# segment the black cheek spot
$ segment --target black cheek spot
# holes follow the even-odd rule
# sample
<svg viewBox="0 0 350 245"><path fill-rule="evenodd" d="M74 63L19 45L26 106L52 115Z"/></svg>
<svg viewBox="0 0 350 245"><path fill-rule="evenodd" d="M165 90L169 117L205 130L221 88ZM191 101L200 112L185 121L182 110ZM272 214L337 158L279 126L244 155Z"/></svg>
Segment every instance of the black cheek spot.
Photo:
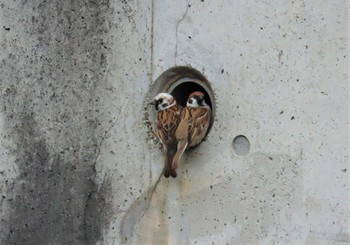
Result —
<svg viewBox="0 0 350 245"><path fill-rule="evenodd" d="M155 101L154 105L156 110L160 109L159 108L159 101Z"/></svg>
<svg viewBox="0 0 350 245"><path fill-rule="evenodd" d="M193 100L191 99L188 101L191 105L193 102Z"/></svg>

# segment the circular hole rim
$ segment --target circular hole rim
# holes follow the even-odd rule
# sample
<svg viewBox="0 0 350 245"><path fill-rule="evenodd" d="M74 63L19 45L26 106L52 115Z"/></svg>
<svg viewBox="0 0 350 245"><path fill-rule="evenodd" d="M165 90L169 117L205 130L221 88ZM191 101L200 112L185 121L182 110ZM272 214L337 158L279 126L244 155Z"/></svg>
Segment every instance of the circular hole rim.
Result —
<svg viewBox="0 0 350 245"><path fill-rule="evenodd" d="M212 115L209 127L205 137L203 141L205 141L208 135L212 129L215 121L216 115L216 108L217 104L216 99L216 95L215 91L212 86L211 82L198 70L190 66L176 66L168 69L162 72L154 81L150 86L147 98L148 101L153 99L158 93L165 92L170 94L174 91L176 87L186 82L190 82L196 84L205 90L210 100L211 106L211 111ZM149 113L147 108L147 121L155 121L155 113ZM152 129L154 126L152 124Z"/></svg>
<svg viewBox="0 0 350 245"><path fill-rule="evenodd" d="M212 91L214 91L205 84L202 80L195 78L184 77L172 83L167 92L171 94L174 91L176 87L184 83L185 83L189 82L194 83L200 86L205 90L209 97L211 105L211 108L212 114L215 114L216 105L215 96Z"/></svg>
<svg viewBox="0 0 350 245"><path fill-rule="evenodd" d="M211 112L211 118L208 130L205 137L205 139L211 130L214 123L215 118L216 108L215 94L214 94L212 89L207 86L202 80L195 78L184 77L177 80L170 85L167 91L168 93L172 94L173 91L179 86L185 83L194 83L196 84L205 90L209 98L210 102L206 102L210 104Z"/></svg>

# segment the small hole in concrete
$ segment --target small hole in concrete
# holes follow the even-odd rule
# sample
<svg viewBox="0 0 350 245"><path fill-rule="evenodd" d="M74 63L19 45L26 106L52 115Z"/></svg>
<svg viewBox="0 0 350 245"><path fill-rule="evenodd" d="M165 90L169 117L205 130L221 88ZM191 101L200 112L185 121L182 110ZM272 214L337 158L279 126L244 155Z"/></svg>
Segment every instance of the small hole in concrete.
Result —
<svg viewBox="0 0 350 245"><path fill-rule="evenodd" d="M250 147L250 143L246 136L242 135L239 135L235 137L233 141L233 149L236 155L241 156L247 155L249 153Z"/></svg>
<svg viewBox="0 0 350 245"><path fill-rule="evenodd" d="M209 133L213 124L215 117L216 105L214 92L212 88L210 83L202 73L190 67L182 66L178 66L169 69L161 74L155 81L150 89L149 97L148 99L152 100L158 93L165 92L172 94L176 100L181 106L185 107L188 97L192 92L199 91L203 92L205 96L205 101L210 107L212 112L212 116L211 120L207 134ZM149 116L149 121L154 122L155 118L155 113L147 113Z"/></svg>

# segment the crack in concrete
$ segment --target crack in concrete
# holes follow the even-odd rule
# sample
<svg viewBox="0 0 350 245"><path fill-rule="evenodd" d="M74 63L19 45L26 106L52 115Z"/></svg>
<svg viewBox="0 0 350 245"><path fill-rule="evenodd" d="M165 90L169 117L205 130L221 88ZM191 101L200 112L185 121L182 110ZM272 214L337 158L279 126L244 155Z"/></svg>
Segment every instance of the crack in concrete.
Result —
<svg viewBox="0 0 350 245"><path fill-rule="evenodd" d="M116 119L114 123L112 123L110 127L105 131L103 136L99 144L97 150L97 152L93 165L95 169L95 166L100 155L101 149L101 147L104 141L108 138L107 135L112 129L116 124L118 120Z"/></svg>
<svg viewBox="0 0 350 245"><path fill-rule="evenodd" d="M111 120L109 121L112 122L112 123L108 129L104 131L104 133L100 142L98 145L97 149L97 153L95 159L93 163L94 168L95 168L97 161L100 155L102 145L104 141L108 138L107 136L109 133L114 127L118 121L119 120L114 117L115 121ZM127 93L124 97L123 104L116 110L119 111L115 114L119 115L121 111L125 104L127 97L129 94Z"/></svg>
<svg viewBox="0 0 350 245"><path fill-rule="evenodd" d="M176 28L176 35L175 52L175 58L174 56L175 61L175 65L177 64L178 48L178 29L180 24L185 18L188 12L189 8L189 4L190 3L186 2L186 9L184 13L177 23Z"/></svg>

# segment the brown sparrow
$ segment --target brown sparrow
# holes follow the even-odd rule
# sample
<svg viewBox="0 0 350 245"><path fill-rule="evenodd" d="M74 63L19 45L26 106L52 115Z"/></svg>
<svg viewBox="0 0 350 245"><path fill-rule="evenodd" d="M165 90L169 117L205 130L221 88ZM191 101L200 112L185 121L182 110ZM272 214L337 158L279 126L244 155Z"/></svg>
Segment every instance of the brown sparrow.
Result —
<svg viewBox="0 0 350 245"><path fill-rule="evenodd" d="M167 179L170 175L175 178L177 176L176 172L172 167L172 162L174 157L177 150L177 141L175 135L176 130L179 124L182 107L176 103L175 98L171 95L167 93L159 93L154 99L153 103L157 112L156 119L156 125L157 129L156 134L163 146L165 153L165 164L163 172L164 175Z"/></svg>
<svg viewBox="0 0 350 245"><path fill-rule="evenodd" d="M188 98L186 107L183 110L181 116L181 120L175 134L178 143L177 147L177 151L174 157L172 165L172 169L176 170L180 163L181 158L185 150L196 146L203 140L207 133L211 118L211 109L205 102L203 92L197 91L190 94Z"/></svg>

